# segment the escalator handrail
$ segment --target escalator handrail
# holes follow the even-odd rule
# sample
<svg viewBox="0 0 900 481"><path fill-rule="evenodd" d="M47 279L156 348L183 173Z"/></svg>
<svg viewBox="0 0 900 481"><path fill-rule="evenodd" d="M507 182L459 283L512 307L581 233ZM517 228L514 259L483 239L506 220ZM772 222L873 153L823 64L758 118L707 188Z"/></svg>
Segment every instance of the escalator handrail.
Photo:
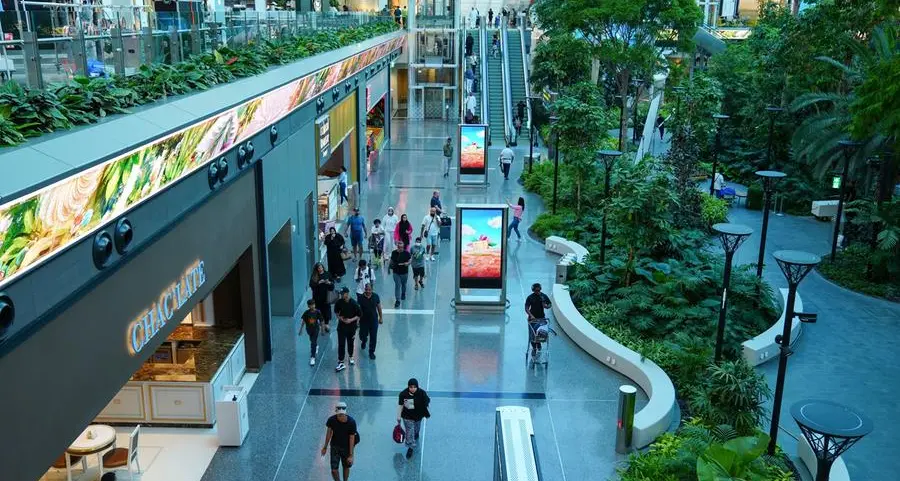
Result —
<svg viewBox="0 0 900 481"><path fill-rule="evenodd" d="M501 22L501 29L500 42L502 62L501 67L503 84L504 128L504 138L505 144L512 140L512 107L509 60L508 43L508 30L506 22Z"/></svg>
<svg viewBox="0 0 900 481"><path fill-rule="evenodd" d="M532 119L532 111L531 92L529 82L529 68L525 42L525 36L527 33L525 26L525 18L524 14L521 14L522 17L519 23L520 27L519 28L521 35L521 50L523 70L525 94L527 121L526 125L531 133Z"/></svg>
<svg viewBox="0 0 900 481"><path fill-rule="evenodd" d="M480 38L479 57L478 61L480 72L480 86L479 86L481 114L480 119L481 123L485 124L489 123L488 89L487 81L486 48L488 35L484 17L481 19L479 33Z"/></svg>

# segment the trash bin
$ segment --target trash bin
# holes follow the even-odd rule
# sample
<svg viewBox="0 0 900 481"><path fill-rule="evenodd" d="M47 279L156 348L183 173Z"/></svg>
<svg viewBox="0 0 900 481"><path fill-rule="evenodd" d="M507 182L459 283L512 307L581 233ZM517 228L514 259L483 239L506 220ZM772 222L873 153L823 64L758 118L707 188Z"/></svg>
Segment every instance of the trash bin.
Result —
<svg viewBox="0 0 900 481"><path fill-rule="evenodd" d="M240 386L225 386L221 398L216 401L217 431L220 446L241 446L249 431L249 422L246 390Z"/></svg>

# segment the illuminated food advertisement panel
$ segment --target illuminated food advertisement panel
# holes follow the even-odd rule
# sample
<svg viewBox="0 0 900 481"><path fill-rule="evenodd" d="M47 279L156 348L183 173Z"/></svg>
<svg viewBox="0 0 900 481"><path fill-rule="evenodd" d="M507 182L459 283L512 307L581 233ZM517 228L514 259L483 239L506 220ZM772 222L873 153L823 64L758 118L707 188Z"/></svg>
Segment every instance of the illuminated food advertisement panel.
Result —
<svg viewBox="0 0 900 481"><path fill-rule="evenodd" d="M458 256L459 288L464 289L503 289L505 236L506 214L507 210L505 206L483 207L472 207L458 206L458 216L459 234L458 238L460 255Z"/></svg>
<svg viewBox="0 0 900 481"><path fill-rule="evenodd" d="M460 125L459 142L459 173L465 175L485 175L487 167L487 160L486 139L487 125L478 124L480 125Z"/></svg>
<svg viewBox="0 0 900 481"><path fill-rule="evenodd" d="M90 235L103 225L209 163L238 143L246 140L355 74L404 44L406 36L398 37L305 76L223 112L26 195L0 205L0 288L79 240Z"/></svg>

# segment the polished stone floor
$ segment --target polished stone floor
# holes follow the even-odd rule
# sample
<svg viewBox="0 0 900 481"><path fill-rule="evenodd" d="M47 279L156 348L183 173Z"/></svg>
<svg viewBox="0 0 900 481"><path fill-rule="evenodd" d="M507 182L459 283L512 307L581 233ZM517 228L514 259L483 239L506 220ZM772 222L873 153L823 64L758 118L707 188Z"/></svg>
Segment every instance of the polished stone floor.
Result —
<svg viewBox="0 0 900 481"><path fill-rule="evenodd" d="M376 361L364 357L344 372L335 373L336 333L323 339L317 367L308 366L308 339L297 337L297 322L284 317L273 320L274 360L263 368L249 396L251 431L242 448L220 448L202 479L211 481L330 480L327 460L317 454L325 435L324 423L338 400L347 402L362 436L351 478L363 480L434 480L491 479L493 472L494 409L507 404L531 408L544 480L607 480L624 457L614 453L617 386L630 382L606 368L573 344L561 330L551 341L551 357L548 368L526 369L524 354L527 340L523 308L524 298L533 282L551 285L557 257L544 252L542 245L528 238L510 243L507 290L510 306L505 313L459 313L450 306L454 292L454 254L451 242L442 242L438 261L428 264L425 290L411 291L400 309L393 309L393 283L383 277L375 282L387 311L379 335ZM544 207L515 181L523 165L516 163L507 182L497 170L492 170L489 188L456 187L454 171L449 180L442 177L442 140L456 133L456 125L445 123L394 121L392 144L383 154L380 164L367 178L360 204L368 224L392 205L417 226L427 211L433 190L439 190L446 210L458 203L495 203L525 195L527 202L523 227L527 227ZM432 393L431 416L423 430L420 450L410 461L403 458L403 449L389 438L396 418L396 396L410 377L418 378L423 388ZM647 402L644 393L640 393L638 410ZM491 148L489 157L496 160L500 149ZM518 149L517 160L527 149L527 145Z"/></svg>

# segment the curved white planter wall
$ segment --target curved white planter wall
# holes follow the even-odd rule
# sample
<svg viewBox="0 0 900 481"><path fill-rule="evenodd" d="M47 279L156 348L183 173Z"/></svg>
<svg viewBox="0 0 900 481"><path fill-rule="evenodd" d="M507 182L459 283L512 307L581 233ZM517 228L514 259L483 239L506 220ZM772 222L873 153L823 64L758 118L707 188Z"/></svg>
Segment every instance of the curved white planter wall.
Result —
<svg viewBox="0 0 900 481"><path fill-rule="evenodd" d="M767 330L755 337L742 343L743 349L743 358L752 366L756 366L778 357L779 345L775 343L775 337L783 333L788 290L782 287L780 290L783 300L784 307L780 318ZM795 315L792 323L791 334L791 344L799 337L803 325ZM803 303L798 293L795 298L795 303L794 312L803 312Z"/></svg>

